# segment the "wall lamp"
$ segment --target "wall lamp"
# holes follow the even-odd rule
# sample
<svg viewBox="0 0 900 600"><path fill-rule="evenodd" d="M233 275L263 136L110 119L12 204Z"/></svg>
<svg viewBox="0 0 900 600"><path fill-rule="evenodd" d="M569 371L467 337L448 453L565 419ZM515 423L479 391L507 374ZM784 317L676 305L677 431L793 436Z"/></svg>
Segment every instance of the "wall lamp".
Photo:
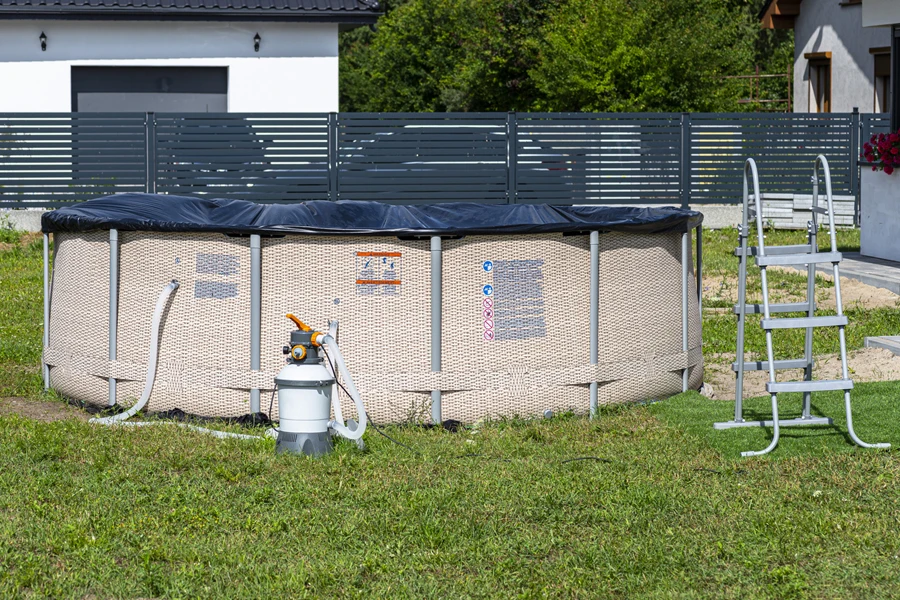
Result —
<svg viewBox="0 0 900 600"><path fill-rule="evenodd" d="M42 51L46 51L47 47L47 37L45 33L43 32L42 31L39 37L40 42Z"/></svg>
<svg viewBox="0 0 900 600"><path fill-rule="evenodd" d="M256 33L253 39L254 45L254 51L258 53L260 49L261 37L258 32Z"/></svg>

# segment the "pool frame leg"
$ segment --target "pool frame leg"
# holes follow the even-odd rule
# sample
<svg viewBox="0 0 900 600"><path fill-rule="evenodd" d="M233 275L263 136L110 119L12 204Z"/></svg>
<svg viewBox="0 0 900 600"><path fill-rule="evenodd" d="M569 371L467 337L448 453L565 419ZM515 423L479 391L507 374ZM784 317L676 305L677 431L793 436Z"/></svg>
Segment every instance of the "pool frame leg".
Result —
<svg viewBox="0 0 900 600"><path fill-rule="evenodd" d="M250 356L250 371L259 371L261 358L261 236L253 233L250 237L250 261L251 293L250 319L251 323ZM250 393L250 414L256 414L261 411L260 388L251 388Z"/></svg>
<svg viewBox="0 0 900 600"><path fill-rule="evenodd" d="M592 231L590 235L590 365L598 365L599 310L599 231ZM596 418L598 411L598 381L591 381L589 389L589 413L591 419Z"/></svg>
<svg viewBox="0 0 900 600"><path fill-rule="evenodd" d="M431 260L431 371L436 373L441 371L442 358L441 354L442 336L442 241L440 236L432 236L430 240ZM431 417L433 425L439 425L443 424L442 415L442 403L441 390L431 390Z"/></svg>
<svg viewBox="0 0 900 600"><path fill-rule="evenodd" d="M50 240L49 233L44 233L43 236L43 340L44 351L49 347L50 293L50 281L49 248ZM45 392L50 390L50 382L49 365L42 361L42 369L44 388Z"/></svg>
<svg viewBox="0 0 900 600"><path fill-rule="evenodd" d="M117 330L118 308L119 260L119 238L117 229L109 229L109 325L108 356L111 364L117 360ZM108 379L108 406L112 407L117 404L117 379L111 375Z"/></svg>
<svg viewBox="0 0 900 600"><path fill-rule="evenodd" d="M682 235L682 336L683 338L682 349L685 354L686 365L682 374L682 392L688 391L689 371L687 364L687 354L689 350L688 327L689 320L688 315L689 295L688 286L691 246L690 242L691 235L690 230Z"/></svg>

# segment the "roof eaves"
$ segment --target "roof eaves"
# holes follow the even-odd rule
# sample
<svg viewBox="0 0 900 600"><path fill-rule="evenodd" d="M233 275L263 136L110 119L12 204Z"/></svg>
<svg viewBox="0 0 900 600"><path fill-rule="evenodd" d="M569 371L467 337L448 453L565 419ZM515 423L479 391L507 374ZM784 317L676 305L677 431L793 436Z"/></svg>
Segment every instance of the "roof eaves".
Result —
<svg viewBox="0 0 900 600"><path fill-rule="evenodd" d="M153 21L268 21L291 22L311 22L365 25L375 23L382 13L346 11L336 11L327 13L291 10L207 9L180 10L142 8L137 10L128 9L84 8L80 10L54 9L36 11L14 10L6 10L0 6L0 19L31 20L84 20Z"/></svg>

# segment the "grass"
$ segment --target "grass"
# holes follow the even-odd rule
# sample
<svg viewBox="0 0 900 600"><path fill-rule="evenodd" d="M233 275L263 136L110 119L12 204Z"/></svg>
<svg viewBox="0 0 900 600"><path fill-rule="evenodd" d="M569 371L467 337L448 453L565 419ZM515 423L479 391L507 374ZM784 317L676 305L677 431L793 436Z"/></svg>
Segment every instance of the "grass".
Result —
<svg viewBox="0 0 900 600"><path fill-rule="evenodd" d="M727 296L735 290L726 289L736 285L738 273L737 258L731 253L737 244L737 232L733 229L704 231L703 257L704 297L703 342L706 361L732 361L736 346L736 318L730 311L735 301ZM844 313L848 316L850 324L846 329L847 346L850 350L863 347L865 337L900 333L900 306L868 309L854 305L844 305ZM807 275L784 270L768 269L769 289L782 301L800 301L806 297ZM803 347L804 330L785 330L776 332L773 342L776 358L796 358ZM759 360L765 360L765 334L759 326L760 315L748 315L746 319L745 336L746 350ZM826 328L816 331L814 338L814 354L827 354L839 352L837 328ZM766 233L766 243L770 245L802 244L806 242L806 233L801 231L771 230ZM839 252L859 251L859 229L838 229L837 234ZM759 271L752 262L748 266L748 302L761 302L761 289ZM817 290L833 287L833 283L817 275ZM819 235L819 246L824 249L828 243L827 235ZM817 315L835 314L830 310L818 310ZM726 286L716 285L715 281L724 282Z"/></svg>
<svg viewBox="0 0 900 600"><path fill-rule="evenodd" d="M739 451L765 447L772 432L766 429L714 431L711 422L729 419L733 405L688 393L654 404L609 408L593 421L565 414L550 420L493 422L457 433L389 426L388 433L415 449L415 453L369 432L366 453L340 442L334 454L318 460L275 454L272 441L219 440L175 428L114 429L72 420L43 423L15 415L0 416L0 597L57 598L435 597L850 598L892 597L900 587L900 464L895 451L866 451L847 443L839 394L816 395L815 408L835 418L835 426L786 430L778 448L768 458L741 460ZM0 249L0 396L40 397L40 243ZM855 391L857 432L866 440L900 443L900 382L860 384ZM767 399L747 400L747 416L769 412ZM797 396L784 395L781 414L790 417L800 404ZM714 234L707 236L707 267L717 260Z"/></svg>

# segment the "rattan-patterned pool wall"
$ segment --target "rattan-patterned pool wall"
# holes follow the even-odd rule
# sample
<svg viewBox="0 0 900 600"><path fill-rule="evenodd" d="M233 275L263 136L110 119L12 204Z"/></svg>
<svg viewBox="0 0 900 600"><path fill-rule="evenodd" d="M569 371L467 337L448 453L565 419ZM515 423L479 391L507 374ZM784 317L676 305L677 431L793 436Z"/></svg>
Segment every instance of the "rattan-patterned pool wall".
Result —
<svg viewBox="0 0 900 600"><path fill-rule="evenodd" d="M301 236L261 237L261 370L251 371L251 238L212 233L120 232L118 245L117 360L109 360L110 232L55 233L48 344L43 354L52 387L64 395L97 406L109 405L109 377L117 379L116 402L128 407L139 397L146 378L151 317L160 290L173 278L181 283L163 316L156 384L147 409L154 412L177 408L194 415L225 417L249 413L250 388L261 389L263 413L268 411L274 376L285 362L282 351L293 325L283 316L290 311L320 330L333 318L340 322L338 341L370 414L379 422L430 421L432 390L441 390L442 418L471 422L484 417L534 416L546 411L588 413L590 382L599 382L599 404L620 403L665 397L681 391L683 370L688 369L690 389L702 383L701 329L693 266L689 264L688 351L683 351L682 233L604 233L599 235L599 333L597 365L590 361L590 236L553 234L466 237L442 240L441 371L431 372L431 251L429 240L402 240L395 237Z"/></svg>

